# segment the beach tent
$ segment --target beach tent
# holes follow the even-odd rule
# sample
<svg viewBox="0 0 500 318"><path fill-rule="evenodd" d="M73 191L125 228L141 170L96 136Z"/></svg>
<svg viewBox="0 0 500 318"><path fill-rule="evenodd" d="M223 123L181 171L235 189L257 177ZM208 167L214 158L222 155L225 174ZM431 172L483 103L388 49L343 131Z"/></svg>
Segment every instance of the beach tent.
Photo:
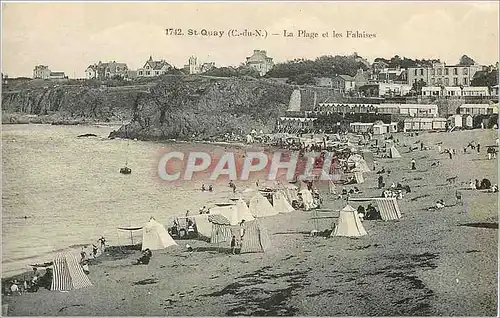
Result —
<svg viewBox="0 0 500 318"><path fill-rule="evenodd" d="M264 252L268 250L271 246L270 239L267 230L259 224L257 220L244 224L245 233L243 237L242 246L240 253L243 254L243 253Z"/></svg>
<svg viewBox="0 0 500 318"><path fill-rule="evenodd" d="M395 220L400 219L402 215L397 202L396 198L393 197L389 198L350 198L349 201L355 201L353 202L362 201L374 201L378 207L382 220Z"/></svg>
<svg viewBox="0 0 500 318"><path fill-rule="evenodd" d="M390 149L389 153L389 157L392 158L401 158L401 156L397 149L396 150L395 146L392 146Z"/></svg>
<svg viewBox="0 0 500 318"><path fill-rule="evenodd" d="M368 167L373 167L374 165L374 159L373 152L369 151L364 151L363 154L363 158L365 161Z"/></svg>
<svg viewBox="0 0 500 318"><path fill-rule="evenodd" d="M151 218L149 222L143 227L142 250L148 249L153 250L160 250L177 244L169 234L163 225L155 220L154 218Z"/></svg>
<svg viewBox="0 0 500 318"><path fill-rule="evenodd" d="M361 159L355 163L355 167L357 168L362 172L370 172L371 170L368 165L366 161L363 159Z"/></svg>
<svg viewBox="0 0 500 318"><path fill-rule="evenodd" d="M208 217L209 219L210 214L201 214L197 215L189 216L188 218L193 220L195 225L196 225L197 232L203 236L208 237L210 237L212 232L212 225L209 220Z"/></svg>
<svg viewBox="0 0 500 318"><path fill-rule="evenodd" d="M210 243L214 244L214 243L218 244L224 242L229 242L232 237L231 225L228 219L221 215L210 215L208 219L212 225L211 238Z"/></svg>
<svg viewBox="0 0 500 318"><path fill-rule="evenodd" d="M307 188L300 190L300 194L302 195L302 200L304 204L304 207L306 211L311 209L314 205L314 202L312 194Z"/></svg>
<svg viewBox="0 0 500 318"><path fill-rule="evenodd" d="M340 212L337 224L334 231L332 232L331 236L335 236L358 237L363 236L367 234L359 218L356 210L349 205L345 206Z"/></svg>
<svg viewBox="0 0 500 318"><path fill-rule="evenodd" d="M393 198L376 198L375 201L377 204L382 220L393 220L400 219L401 217L401 212L398 205L396 198L391 197Z"/></svg>
<svg viewBox="0 0 500 318"><path fill-rule="evenodd" d="M278 213L288 213L294 211L294 209L287 200L285 194L281 191L277 191L273 196L273 205L275 209Z"/></svg>
<svg viewBox="0 0 500 318"><path fill-rule="evenodd" d="M337 190L335 185L331 179L329 181L329 193L332 194L337 194Z"/></svg>
<svg viewBox="0 0 500 318"><path fill-rule="evenodd" d="M53 275L51 287L51 290L60 291L69 291L82 288L88 287L92 285L88 276L84 272L82 267L79 263L75 255L68 253L66 254L60 254L55 257L53 261Z"/></svg>
<svg viewBox="0 0 500 318"><path fill-rule="evenodd" d="M246 205L246 204L242 199L238 199L235 205L224 206L218 207L214 207L210 209L210 214L216 214L221 215L228 219L231 225L235 225L239 224L242 220L249 221L254 220L254 218L250 211Z"/></svg>
<svg viewBox="0 0 500 318"><path fill-rule="evenodd" d="M251 213L254 217L263 217L270 216L278 214L278 213L273 207L269 201L259 192L250 200L249 208Z"/></svg>
<svg viewBox="0 0 500 318"><path fill-rule="evenodd" d="M358 184L364 183L364 179L363 174L361 171L355 171L354 174L357 185Z"/></svg>

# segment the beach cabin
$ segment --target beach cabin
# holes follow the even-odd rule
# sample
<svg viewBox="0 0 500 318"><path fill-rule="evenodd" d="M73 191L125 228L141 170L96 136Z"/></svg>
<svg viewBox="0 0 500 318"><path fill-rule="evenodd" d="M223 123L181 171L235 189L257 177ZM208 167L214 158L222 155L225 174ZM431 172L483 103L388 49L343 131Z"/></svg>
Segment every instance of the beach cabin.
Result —
<svg viewBox="0 0 500 318"><path fill-rule="evenodd" d="M379 135L389 133L393 133L397 132L397 123L393 122L389 123L391 124L386 124L381 121L376 121L373 125L372 130L373 128L373 134L375 135Z"/></svg>
<svg viewBox="0 0 500 318"><path fill-rule="evenodd" d="M466 129L472 129L473 127L473 117L470 115L463 115L462 118L462 127Z"/></svg>
<svg viewBox="0 0 500 318"><path fill-rule="evenodd" d="M404 132L411 131L421 131L442 130L446 130L447 119L443 118L408 118L404 120Z"/></svg>
<svg viewBox="0 0 500 318"><path fill-rule="evenodd" d="M352 131L352 132L359 133L366 133L372 130L373 126L373 123L367 123L353 122L355 123L350 123L350 127Z"/></svg>
<svg viewBox="0 0 500 318"><path fill-rule="evenodd" d="M458 115L453 115L449 117L448 118L447 122L450 128L451 127L462 128L462 116L457 114Z"/></svg>

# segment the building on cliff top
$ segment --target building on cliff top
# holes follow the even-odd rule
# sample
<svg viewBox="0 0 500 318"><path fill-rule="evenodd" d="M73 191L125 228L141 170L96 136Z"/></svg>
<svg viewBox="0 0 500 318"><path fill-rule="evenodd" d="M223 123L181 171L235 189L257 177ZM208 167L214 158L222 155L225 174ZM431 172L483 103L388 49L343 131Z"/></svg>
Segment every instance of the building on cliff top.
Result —
<svg viewBox="0 0 500 318"><path fill-rule="evenodd" d="M163 60L153 60L152 56L150 56L148 60L145 63L143 67L138 69L137 72L137 76L140 77L149 77L160 76L165 74L170 70L174 68L169 64L169 63L162 59Z"/></svg>
<svg viewBox="0 0 500 318"><path fill-rule="evenodd" d="M184 72L187 74L198 74L206 72L216 67L214 62L207 62L199 64L198 65L198 60L196 56L191 56L188 61L188 65L184 65Z"/></svg>
<svg viewBox="0 0 500 318"><path fill-rule="evenodd" d="M118 76L124 78L126 77L128 71L128 67L126 63L121 63L114 61L103 63L100 60L99 63L91 65L85 70L85 74L87 79L105 79L112 78Z"/></svg>
<svg viewBox="0 0 500 318"><path fill-rule="evenodd" d="M254 50L252 56L246 57L246 65L255 69L259 72L260 76L263 76L272 69L274 65L273 58L267 56L267 52L264 50Z"/></svg>
<svg viewBox="0 0 500 318"><path fill-rule="evenodd" d="M38 65L34 67L33 74L33 79L67 79L67 77L64 72L53 72L45 65Z"/></svg>

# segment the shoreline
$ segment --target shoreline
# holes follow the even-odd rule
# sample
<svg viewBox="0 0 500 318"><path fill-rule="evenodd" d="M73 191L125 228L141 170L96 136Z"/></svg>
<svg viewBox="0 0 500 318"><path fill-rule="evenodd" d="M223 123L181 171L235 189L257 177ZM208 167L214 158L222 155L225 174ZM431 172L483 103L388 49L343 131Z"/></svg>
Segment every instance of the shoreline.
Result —
<svg viewBox="0 0 500 318"><path fill-rule="evenodd" d="M99 257L89 270L93 287L63 293L42 290L20 296L4 296L4 303L9 304L9 315L68 315L89 316L144 315L161 316L293 315L308 316L341 315L354 316L381 315L440 316L463 315L482 316L495 314L497 307L497 248L498 230L492 226L498 223L497 196L479 191L463 191L464 205L453 204L455 191L473 177L489 177L493 183L497 183L497 176L490 175L497 160L480 160L486 153L457 154L452 160L437 152L435 143L444 139L444 147L455 147L478 135L482 144L491 143L493 132L478 131L448 134L421 134L417 137L405 137L405 143L410 144L422 139L432 149L408 153L401 147L401 159L378 158L377 170L383 167L391 171L386 182L400 182L411 185L412 191L398 202L403 216L399 221L362 221L368 235L356 239L332 237L310 237L309 232L315 228L312 211L298 211L259 219L269 232L272 244L270 252L233 255L217 252L217 247L203 241L177 240L179 246L153 252L151 263L146 266L134 266L130 263L137 258L139 252ZM376 184L377 174L373 171L366 174L365 183L358 185L364 197L380 197ZM344 200L335 200L328 192L328 186L320 184L320 192L325 201L322 210L336 211L346 205ZM439 212L426 210L439 199L444 199L448 206ZM417 159L418 169L414 172L407 167L412 156ZM329 227L334 219L320 220L319 230ZM445 179L456 174L459 180L456 185L448 185ZM184 248L186 242L199 250L189 253ZM459 168L468 162L474 163L470 169ZM437 160L442 164L438 167L430 165Z"/></svg>

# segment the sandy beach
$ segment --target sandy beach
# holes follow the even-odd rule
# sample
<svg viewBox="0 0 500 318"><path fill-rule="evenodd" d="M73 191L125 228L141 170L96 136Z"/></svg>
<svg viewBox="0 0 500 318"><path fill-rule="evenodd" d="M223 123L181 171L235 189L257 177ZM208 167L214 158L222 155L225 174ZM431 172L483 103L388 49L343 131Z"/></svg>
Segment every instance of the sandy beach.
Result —
<svg viewBox="0 0 500 318"><path fill-rule="evenodd" d="M179 246L154 252L149 265L132 266L132 262L140 256L138 251L120 255L103 255L91 263L89 276L94 286L65 293L42 290L18 296L3 296L3 303L8 305L8 316L179 316L228 316L243 315L266 316L381 316L407 315L416 316L497 316L497 263L498 211L497 195L477 190L463 190L463 205L456 204L455 191L467 186L470 179L488 179L497 184L497 160L487 160L486 145L495 145L496 130L477 130L449 133L430 133L406 138L401 133L393 135L403 144L416 146L414 142L421 141L431 149L408 152L408 147L398 146L402 159L378 159L377 169L384 167L392 172L384 177L386 184L401 182L410 186L413 191L398 201L403 217L398 221L362 221L368 235L358 239L311 237L308 233L315 228L311 211L299 211L261 219L261 223L268 229L273 248L267 253L234 255L217 251L217 247L201 241L177 241ZM375 172L365 173L365 183L357 186L364 192L359 197L380 197ZM328 187L320 187L325 209L340 210L346 203L328 194ZM437 141L442 141L443 148L457 148L457 155L450 159L447 154L438 154ZM481 144L481 154L469 149L465 155L462 149L473 139ZM442 198L448 207L435 212L426 209ZM320 231L331 227L332 219L321 220ZM412 157L417 161L417 170L409 170ZM457 176L456 184L449 184L445 178ZM196 249L190 253L185 248L187 242ZM430 166L439 160L440 166Z"/></svg>

